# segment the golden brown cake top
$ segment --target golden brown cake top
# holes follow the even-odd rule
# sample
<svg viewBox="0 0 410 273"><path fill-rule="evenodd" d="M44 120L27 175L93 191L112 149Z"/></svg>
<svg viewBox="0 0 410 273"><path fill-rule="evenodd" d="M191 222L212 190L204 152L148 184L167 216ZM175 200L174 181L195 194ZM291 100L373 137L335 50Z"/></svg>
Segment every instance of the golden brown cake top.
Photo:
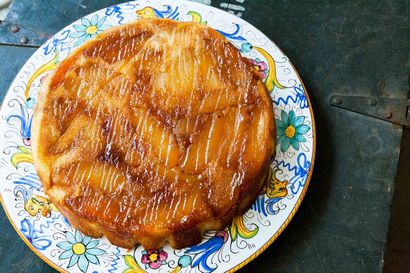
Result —
<svg viewBox="0 0 410 273"><path fill-rule="evenodd" d="M115 243L126 246L140 242L147 248L158 247L167 239L175 248L197 241L197 234L209 229L223 228L233 217L247 209L261 189L261 181L267 170L270 159L274 152L274 122L271 100L264 85L247 61L234 46L215 30L197 23L179 23L174 21L157 19L140 21L109 30L83 45L63 61L42 87L33 122L33 151L36 167L45 188L53 201L75 226L84 232L96 236L105 234ZM196 239L188 242L181 237L189 237L190 231Z"/></svg>

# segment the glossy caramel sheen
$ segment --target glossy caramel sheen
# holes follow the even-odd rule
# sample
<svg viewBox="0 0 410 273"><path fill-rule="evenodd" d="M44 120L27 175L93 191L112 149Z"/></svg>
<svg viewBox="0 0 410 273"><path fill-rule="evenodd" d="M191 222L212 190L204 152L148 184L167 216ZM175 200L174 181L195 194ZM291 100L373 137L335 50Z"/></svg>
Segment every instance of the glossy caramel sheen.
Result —
<svg viewBox="0 0 410 273"><path fill-rule="evenodd" d="M244 213L260 192L270 160L274 153L274 121L271 100L264 85L246 59L241 56L239 51L215 30L197 23L180 23L169 20L138 20L140 21L109 30L84 44L63 61L43 85L35 112L33 126L33 154L37 171L50 198L75 227L92 237L106 235L112 243L129 248L140 242L146 248L157 248L167 240L175 249L200 242L203 231L223 228L237 215Z"/></svg>

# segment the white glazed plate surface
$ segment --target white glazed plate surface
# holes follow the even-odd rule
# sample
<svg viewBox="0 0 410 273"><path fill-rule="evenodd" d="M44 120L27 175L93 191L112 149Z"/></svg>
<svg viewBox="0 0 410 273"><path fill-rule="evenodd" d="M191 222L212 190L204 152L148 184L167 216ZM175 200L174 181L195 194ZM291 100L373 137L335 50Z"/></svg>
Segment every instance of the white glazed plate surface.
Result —
<svg viewBox="0 0 410 273"><path fill-rule="evenodd" d="M157 272L216 272L235 271L253 259L271 244L283 230L295 213L306 192L312 172L315 150L315 131L313 114L306 91L296 71L288 59L275 44L259 31L243 20L218 9L197 3L175 0L158 1L140 0L106 8L84 17L63 29L37 50L22 68L11 85L2 105L0 117L0 192L3 206L11 222L21 237L38 256L58 270L73 272L122 272L126 273ZM176 250L167 245L158 250L144 250L141 246L128 250L113 245L105 238L94 239L84 235L74 229L52 204L44 193L32 162L30 140L30 132L33 110L42 79L60 62L82 43L106 29L142 18L169 18L181 21L196 21L212 27L220 32L250 60L263 78L273 101L277 130L276 157L271 165L270 177L265 189L245 215L235 218L232 224L222 231L207 232L199 245Z"/></svg>

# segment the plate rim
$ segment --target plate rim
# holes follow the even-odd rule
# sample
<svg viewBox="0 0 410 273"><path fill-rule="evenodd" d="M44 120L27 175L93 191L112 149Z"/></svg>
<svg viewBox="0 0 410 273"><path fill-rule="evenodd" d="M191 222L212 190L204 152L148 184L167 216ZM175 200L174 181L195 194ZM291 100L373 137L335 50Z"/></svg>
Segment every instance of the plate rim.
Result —
<svg viewBox="0 0 410 273"><path fill-rule="evenodd" d="M311 163L307 179L302 191L295 205L289 215L279 228L277 232L259 249L244 260L235 266L225 271L226 273L230 273L235 272L249 263L259 256L263 252L270 246L272 245L275 240L279 237L289 224L294 217L301 205L301 204L305 197L307 190L309 187L313 173L314 166L316 157L316 140L317 136L316 131L316 125L313 111L312 106L309 95L305 86L298 72L293 64L288 57L288 60L303 87L305 95L307 99L309 107L309 111L311 115L313 136L313 141L312 156ZM274 42L269 39L273 43L274 43L284 56L287 56Z"/></svg>
<svg viewBox="0 0 410 273"><path fill-rule="evenodd" d="M312 154L311 163L307 179L300 195L294 206L288 216L279 228L275 234L256 251L244 260L232 267L224 271L228 273L235 272L249 263L259 256L263 252L279 237L289 224L299 209L309 187L313 173L315 163L317 138L315 116L312 108L312 104L307 90L304 83L301 78L298 71L282 49L273 41L261 31L252 24L242 18L235 16L235 19L250 26L259 32L269 40L287 59L294 71L303 88L308 104L312 122L311 127L313 133L312 136ZM60 272L70 272L56 264L49 259L41 252L34 247L20 231L12 220L8 211L3 203L2 193L0 190L0 203L8 220L17 234L28 247L33 252L43 261L54 269ZM65 28L70 26L80 19L115 5L110 5L94 11L79 18L68 24L58 31L38 48L24 63L16 74L7 91L0 106L0 113L2 112L6 97L10 91L10 87L14 84L17 79L16 77L23 69L28 60L48 42L58 33ZM188 2L192 4L212 9L232 15L225 11L215 7L200 3L187 0L178 0L174 2L177 6L181 3ZM117 4L119 5L134 2L138 3L140 0L132 0Z"/></svg>

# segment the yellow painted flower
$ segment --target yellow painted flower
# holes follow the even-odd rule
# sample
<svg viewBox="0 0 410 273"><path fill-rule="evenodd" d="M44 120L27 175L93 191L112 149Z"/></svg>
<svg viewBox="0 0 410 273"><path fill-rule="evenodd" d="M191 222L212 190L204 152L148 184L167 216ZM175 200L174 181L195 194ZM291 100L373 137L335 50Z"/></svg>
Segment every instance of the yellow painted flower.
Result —
<svg viewBox="0 0 410 273"><path fill-rule="evenodd" d="M106 16L103 16L103 17L99 19L98 15L94 15L91 19L92 20L89 20L85 17L81 19L81 24L77 24L73 25L73 26L76 31L76 32L71 33L69 37L77 39L75 43L74 42L74 46L77 46L81 44L87 40L99 34L106 29L110 28L112 26L104 24L106 20Z"/></svg>
<svg viewBox="0 0 410 273"><path fill-rule="evenodd" d="M98 265L99 261L98 256L106 253L106 251L98 248L99 240L92 240L92 238L88 236L82 236L80 232L76 230L75 236L70 232L66 232L66 237L67 241L64 241L57 244L57 248L58 247L64 250L58 258L62 260L66 259L70 259L67 268L69 268L77 264L78 268L83 272L86 272L90 263Z"/></svg>
<svg viewBox="0 0 410 273"><path fill-rule="evenodd" d="M293 110L290 111L288 115L283 109L281 112L281 119L276 119L277 137L277 143L281 145L281 151L286 152L291 145L295 150L299 150L300 142L306 142L306 138L304 136L310 129L309 125L304 124L305 118L304 116L296 116Z"/></svg>

